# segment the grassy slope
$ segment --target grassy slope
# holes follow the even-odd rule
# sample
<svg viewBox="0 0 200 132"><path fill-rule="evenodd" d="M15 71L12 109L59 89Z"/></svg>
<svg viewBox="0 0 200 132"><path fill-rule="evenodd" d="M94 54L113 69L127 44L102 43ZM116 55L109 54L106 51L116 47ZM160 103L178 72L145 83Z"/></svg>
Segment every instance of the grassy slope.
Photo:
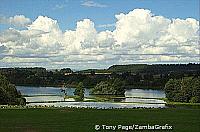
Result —
<svg viewBox="0 0 200 132"><path fill-rule="evenodd" d="M75 131L94 131L94 125L97 124L117 125L120 124L128 125L137 124L143 125L152 124L158 124L162 125L166 124L173 125L174 131L197 132L200 130L199 123L200 125L200 109L173 109L175 108L169 109L139 109L111 110L79 109L69 109L64 109L0 109L0 131L60 131L68 131L66 132Z"/></svg>

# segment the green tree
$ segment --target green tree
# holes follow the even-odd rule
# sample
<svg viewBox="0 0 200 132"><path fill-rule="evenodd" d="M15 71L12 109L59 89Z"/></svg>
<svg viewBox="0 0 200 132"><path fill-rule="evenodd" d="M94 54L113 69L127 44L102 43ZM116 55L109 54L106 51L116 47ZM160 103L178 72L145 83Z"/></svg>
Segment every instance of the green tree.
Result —
<svg viewBox="0 0 200 132"><path fill-rule="evenodd" d="M171 101L184 102L188 102L195 103L200 102L200 78L198 77L193 78L191 77L186 77L188 78L176 79L171 79L167 82L165 86L165 90L166 98Z"/></svg>
<svg viewBox="0 0 200 132"><path fill-rule="evenodd" d="M97 94L108 95L124 95L125 91L124 86L124 82L117 78L115 79L108 80L106 81L102 81L96 85L93 89L92 88L90 93L92 94L96 94L99 95Z"/></svg>
<svg viewBox="0 0 200 132"><path fill-rule="evenodd" d="M194 78L192 82L192 97L190 101L190 102L197 103L195 102L200 102L200 77L196 78Z"/></svg>
<svg viewBox="0 0 200 132"><path fill-rule="evenodd" d="M0 73L0 104L11 104L24 105L26 101L23 97L22 99L20 92L18 92L15 86L11 84L10 83L6 78L4 75L3 77Z"/></svg>
<svg viewBox="0 0 200 132"><path fill-rule="evenodd" d="M74 96L75 95L78 97L76 99L79 101L83 101L84 99L84 94L85 90L82 82L80 82L77 86L74 92Z"/></svg>
<svg viewBox="0 0 200 132"><path fill-rule="evenodd" d="M181 87L180 92L182 96L182 100L179 101L183 102L189 102L190 98L191 100L192 95L193 83L192 84L193 80L190 76L190 78L182 78L180 84L181 82Z"/></svg>
<svg viewBox="0 0 200 132"><path fill-rule="evenodd" d="M176 97L176 95L178 92L178 90L180 86L179 87L178 83L176 79L171 79L166 83L165 88L166 99L167 98L169 99L167 100L174 101Z"/></svg>

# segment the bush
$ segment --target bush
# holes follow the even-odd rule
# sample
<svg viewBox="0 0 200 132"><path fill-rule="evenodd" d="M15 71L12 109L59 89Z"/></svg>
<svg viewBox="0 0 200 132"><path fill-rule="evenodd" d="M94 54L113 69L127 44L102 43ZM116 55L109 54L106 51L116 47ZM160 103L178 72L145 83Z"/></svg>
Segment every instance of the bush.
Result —
<svg viewBox="0 0 200 132"><path fill-rule="evenodd" d="M79 96L74 96L75 101L79 101L77 102L82 101L85 99Z"/></svg>
<svg viewBox="0 0 200 132"><path fill-rule="evenodd" d="M198 101L198 97L193 97L188 101L191 103L197 103Z"/></svg>

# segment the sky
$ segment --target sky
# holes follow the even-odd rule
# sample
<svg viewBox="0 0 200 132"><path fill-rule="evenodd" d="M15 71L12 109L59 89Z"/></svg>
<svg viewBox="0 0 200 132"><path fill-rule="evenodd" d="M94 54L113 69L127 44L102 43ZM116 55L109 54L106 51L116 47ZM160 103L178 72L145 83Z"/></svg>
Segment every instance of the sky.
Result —
<svg viewBox="0 0 200 132"><path fill-rule="evenodd" d="M58 0L1 0L0 9L0 67L44 67L49 69L62 68L68 67L74 69L107 68L112 65L119 64L136 64L141 63L145 64L176 63L199 63L199 0Z"/></svg>

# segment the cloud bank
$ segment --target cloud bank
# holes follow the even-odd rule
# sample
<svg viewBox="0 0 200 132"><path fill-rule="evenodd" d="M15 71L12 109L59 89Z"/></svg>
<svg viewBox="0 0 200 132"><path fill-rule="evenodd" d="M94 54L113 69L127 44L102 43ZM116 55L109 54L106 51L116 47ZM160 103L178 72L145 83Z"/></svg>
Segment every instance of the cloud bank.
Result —
<svg viewBox="0 0 200 132"><path fill-rule="evenodd" d="M24 27L31 23L31 21L28 17L27 19L24 15L15 15L17 16L7 18L5 17L0 17L0 24L8 24L14 26L20 27Z"/></svg>
<svg viewBox="0 0 200 132"><path fill-rule="evenodd" d="M97 68L105 68L111 65L116 64L143 63L178 63L199 62L199 21L192 18L182 19L170 19L163 16L155 16L150 10L144 9L135 9L126 14L123 13L115 15L116 19L115 28L113 31L105 30L107 31L97 31L94 23L89 19L84 19L76 23L76 28L73 30L69 30L63 31L60 29L57 21L46 16L38 16L38 18L31 23L29 19L24 17L24 22L20 19L13 19L16 17L10 17L15 25L26 25L30 23L25 30L19 30L11 28L0 32L0 67L27 66L43 66L49 68L53 68L70 67L74 69ZM7 24L11 24L11 22L7 20Z"/></svg>

